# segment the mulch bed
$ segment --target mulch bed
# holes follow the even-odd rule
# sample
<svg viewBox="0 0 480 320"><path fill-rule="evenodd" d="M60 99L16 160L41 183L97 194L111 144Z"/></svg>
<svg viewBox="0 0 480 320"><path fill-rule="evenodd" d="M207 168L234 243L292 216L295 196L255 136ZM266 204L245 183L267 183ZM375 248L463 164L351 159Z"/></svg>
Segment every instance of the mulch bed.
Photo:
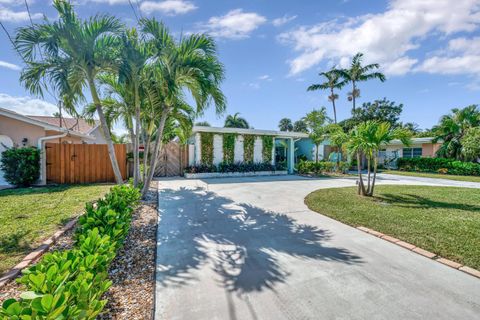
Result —
<svg viewBox="0 0 480 320"><path fill-rule="evenodd" d="M153 181L147 199L143 201L134 213L130 231L125 241L124 246L117 254L109 269L109 277L113 284L104 297L108 302L102 314L99 319L153 319L155 280L155 260L157 217L157 182ZM14 280L1 288L0 297L0 303L8 298L18 298L24 288ZM74 228L64 234L48 251L70 249L73 244L72 236Z"/></svg>

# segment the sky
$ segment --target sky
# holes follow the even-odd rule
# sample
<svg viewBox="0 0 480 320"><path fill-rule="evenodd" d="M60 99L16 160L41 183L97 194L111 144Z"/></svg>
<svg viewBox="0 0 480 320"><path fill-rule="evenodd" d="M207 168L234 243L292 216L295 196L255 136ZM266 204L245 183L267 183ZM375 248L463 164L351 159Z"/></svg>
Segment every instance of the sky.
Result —
<svg viewBox="0 0 480 320"><path fill-rule="evenodd" d="M226 115L238 112L256 129L276 129L281 118L286 117L297 120L313 109L325 106L332 116L332 111L327 92L307 92L307 86L323 81L317 74L333 67L347 67L352 56L358 52L363 52L365 63L379 63L387 78L385 83L375 80L359 84L361 95L356 105L385 97L405 106L400 121L417 123L422 128L429 128L451 109L478 103L480 91L480 0L300 0L132 0L131 7L128 0L76 0L75 7L81 18L100 13L114 14L129 26L135 26L136 16L155 17L164 22L176 36L198 32L210 33L217 40L220 61L225 65L226 75L222 88L228 102L226 113L218 117L211 107L199 121L205 120L216 126L222 126ZM0 106L26 114L49 115L56 111L55 100L52 96L36 97L25 90L18 80L23 65L4 32L0 29ZM30 24L24 0L0 0L0 19L13 37L16 28ZM51 20L57 17L50 0L27 0L33 22L41 22L44 16ZM337 110L339 120L350 117L351 103L347 99L348 86L338 93Z"/></svg>

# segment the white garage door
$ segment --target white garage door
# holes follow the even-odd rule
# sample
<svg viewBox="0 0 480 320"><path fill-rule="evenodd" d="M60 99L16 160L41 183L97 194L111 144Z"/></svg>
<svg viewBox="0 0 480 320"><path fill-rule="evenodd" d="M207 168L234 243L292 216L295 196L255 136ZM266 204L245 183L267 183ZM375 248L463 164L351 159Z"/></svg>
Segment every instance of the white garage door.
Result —
<svg viewBox="0 0 480 320"><path fill-rule="evenodd" d="M0 161L1 159L1 153L7 149L13 147L13 142L11 138L5 135L0 135ZM0 186L8 186L9 184L5 181L2 170L0 170Z"/></svg>

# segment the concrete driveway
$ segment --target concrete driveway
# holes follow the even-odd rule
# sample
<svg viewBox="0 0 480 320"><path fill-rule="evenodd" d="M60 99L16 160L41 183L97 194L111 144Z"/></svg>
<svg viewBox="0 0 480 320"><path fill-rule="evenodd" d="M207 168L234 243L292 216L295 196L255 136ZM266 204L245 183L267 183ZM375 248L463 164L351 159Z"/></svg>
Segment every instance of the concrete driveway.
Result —
<svg viewBox="0 0 480 320"><path fill-rule="evenodd" d="M196 180L174 179L159 181L159 215L156 300L156 319L335 319L480 319L480 280L309 210L304 203L304 197L312 191L321 188L351 186L355 184L355 179L312 179L293 176L276 177ZM418 181L398 176L384 176L379 179L381 184L414 184L451 185L452 181ZM467 183L469 187L480 187L480 183L471 185Z"/></svg>

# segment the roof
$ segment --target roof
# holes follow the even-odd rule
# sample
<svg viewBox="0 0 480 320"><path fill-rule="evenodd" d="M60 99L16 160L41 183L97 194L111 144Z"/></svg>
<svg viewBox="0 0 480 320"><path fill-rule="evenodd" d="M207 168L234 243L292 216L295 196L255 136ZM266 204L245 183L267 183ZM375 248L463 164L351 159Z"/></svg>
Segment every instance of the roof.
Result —
<svg viewBox="0 0 480 320"><path fill-rule="evenodd" d="M85 134L88 134L100 124L97 119L94 124L88 123L85 119L65 118L62 117L62 123L61 127L62 127ZM29 118L35 119L55 126L60 127L60 120L58 117L46 116L34 116L28 115Z"/></svg>
<svg viewBox="0 0 480 320"><path fill-rule="evenodd" d="M416 144L429 143L433 143L433 141L434 137L424 137L420 138L412 138L411 141L412 143L410 144ZM385 145L403 145L403 144L400 140L396 139L391 141L387 144Z"/></svg>
<svg viewBox="0 0 480 320"><path fill-rule="evenodd" d="M269 135L274 136L280 138L309 138L308 134L301 132L288 132L284 131L264 130L254 129L232 128L217 127L197 126L193 126L192 133L200 132L223 133L251 134L252 135Z"/></svg>
<svg viewBox="0 0 480 320"><path fill-rule="evenodd" d="M4 108L0 108L0 115L20 121L24 122L44 128L45 130L49 130L62 132L66 132L71 135L78 136L82 138L89 139L94 139L94 137L86 133L74 130L70 130L65 127L60 127L56 125L27 116L18 113Z"/></svg>

